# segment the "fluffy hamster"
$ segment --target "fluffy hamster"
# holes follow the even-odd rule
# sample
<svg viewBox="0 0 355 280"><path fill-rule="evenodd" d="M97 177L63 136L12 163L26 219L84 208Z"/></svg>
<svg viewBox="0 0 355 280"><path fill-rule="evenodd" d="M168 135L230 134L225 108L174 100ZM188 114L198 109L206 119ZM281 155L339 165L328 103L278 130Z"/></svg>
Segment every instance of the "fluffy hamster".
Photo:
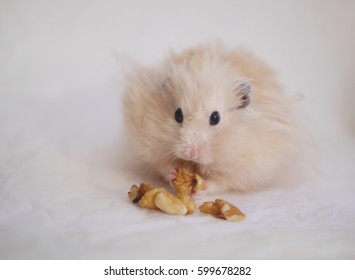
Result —
<svg viewBox="0 0 355 280"><path fill-rule="evenodd" d="M234 190L248 190L277 184L281 179L294 180L289 176L293 173L298 175L298 168L304 159L302 156L307 138L297 120L296 98L285 94L273 70L260 59L246 50L238 48L230 50L215 46L204 46L188 50L179 54L173 53L159 65L151 68L139 67L127 78L127 84L123 96L123 109L126 134L131 145L129 152L133 161L140 163L139 173L156 177L160 176L168 181L173 178L175 168L184 167L200 174L206 181L206 193L211 194Z"/></svg>

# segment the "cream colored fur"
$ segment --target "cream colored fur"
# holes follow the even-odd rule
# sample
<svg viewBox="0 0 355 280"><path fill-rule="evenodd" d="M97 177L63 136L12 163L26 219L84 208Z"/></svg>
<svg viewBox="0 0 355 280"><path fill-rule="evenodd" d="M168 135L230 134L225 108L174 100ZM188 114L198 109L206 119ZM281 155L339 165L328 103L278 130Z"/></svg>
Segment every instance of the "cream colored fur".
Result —
<svg viewBox="0 0 355 280"><path fill-rule="evenodd" d="M286 95L278 81L275 72L260 59L246 50L240 48L229 50L220 46L202 46L178 54L172 53L162 64L152 68L140 67L128 77L123 99L124 118L127 138L131 145L129 152L132 161L141 163L136 172L169 178L169 172L176 167L186 167L201 174L206 180L207 193L215 193L233 190L248 190L275 185L295 180L294 174L300 177L301 168L307 160L305 156L311 141L298 120L302 113L298 111L295 97ZM237 109L241 103L236 91L239 85L246 81L251 84L251 103L247 108ZM221 118L220 123L214 126L209 125L209 117L213 111L219 111ZM181 125L175 121L174 115L177 108L181 108L185 119ZM198 160L191 161L186 158L187 149L191 149L199 155Z"/></svg>

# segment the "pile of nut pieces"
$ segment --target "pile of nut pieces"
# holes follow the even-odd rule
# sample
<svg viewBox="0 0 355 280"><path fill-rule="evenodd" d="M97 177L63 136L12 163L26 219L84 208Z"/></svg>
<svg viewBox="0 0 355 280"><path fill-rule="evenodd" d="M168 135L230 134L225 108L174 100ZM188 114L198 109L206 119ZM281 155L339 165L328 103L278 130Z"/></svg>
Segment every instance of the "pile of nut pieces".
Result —
<svg viewBox="0 0 355 280"><path fill-rule="evenodd" d="M176 196L169 192L164 188L159 188L141 182L140 186L133 185L128 193L128 196L131 201L138 204L144 208L159 210L167 214L174 215L186 215L195 213L196 209L196 205L194 199L190 196L197 191L203 189L204 180L197 174L188 172L186 169L181 168L176 170L176 177L172 182L176 190L177 195ZM221 199L217 199L213 201L204 202L199 208L201 212L225 219L232 222L242 221L245 217L245 214L238 209L237 207L226 201Z"/></svg>

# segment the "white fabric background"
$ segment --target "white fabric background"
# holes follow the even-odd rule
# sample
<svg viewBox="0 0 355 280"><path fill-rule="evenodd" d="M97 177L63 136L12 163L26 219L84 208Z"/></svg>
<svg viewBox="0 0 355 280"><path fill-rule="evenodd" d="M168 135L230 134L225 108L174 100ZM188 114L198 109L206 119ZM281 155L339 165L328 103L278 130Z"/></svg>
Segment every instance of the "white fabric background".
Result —
<svg viewBox="0 0 355 280"><path fill-rule="evenodd" d="M156 259L351 259L355 258L355 96L355 32L355 1L179 1L175 0L129 1L0 1L0 259L75 259L79 258ZM173 217L135 207L127 200L127 191L132 183L139 183L139 178L128 178L120 168L120 111L119 96L121 83L112 50L143 63L157 63L173 48L177 50L218 39L230 46L241 44L248 46L276 68L288 92L305 94L304 105L319 144L321 175L317 180L294 189L276 189L240 195L220 196L238 205L247 215L247 220L234 224L201 214L185 217Z"/></svg>

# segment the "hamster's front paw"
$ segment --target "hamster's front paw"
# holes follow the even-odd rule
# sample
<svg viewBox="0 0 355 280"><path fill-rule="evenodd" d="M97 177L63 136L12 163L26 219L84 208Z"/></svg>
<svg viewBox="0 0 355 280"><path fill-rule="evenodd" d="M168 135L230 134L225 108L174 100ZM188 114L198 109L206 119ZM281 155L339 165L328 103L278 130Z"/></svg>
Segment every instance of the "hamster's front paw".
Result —
<svg viewBox="0 0 355 280"><path fill-rule="evenodd" d="M170 184L172 183L172 181L176 179L177 171L177 169L175 168L171 168L168 173L167 178Z"/></svg>

